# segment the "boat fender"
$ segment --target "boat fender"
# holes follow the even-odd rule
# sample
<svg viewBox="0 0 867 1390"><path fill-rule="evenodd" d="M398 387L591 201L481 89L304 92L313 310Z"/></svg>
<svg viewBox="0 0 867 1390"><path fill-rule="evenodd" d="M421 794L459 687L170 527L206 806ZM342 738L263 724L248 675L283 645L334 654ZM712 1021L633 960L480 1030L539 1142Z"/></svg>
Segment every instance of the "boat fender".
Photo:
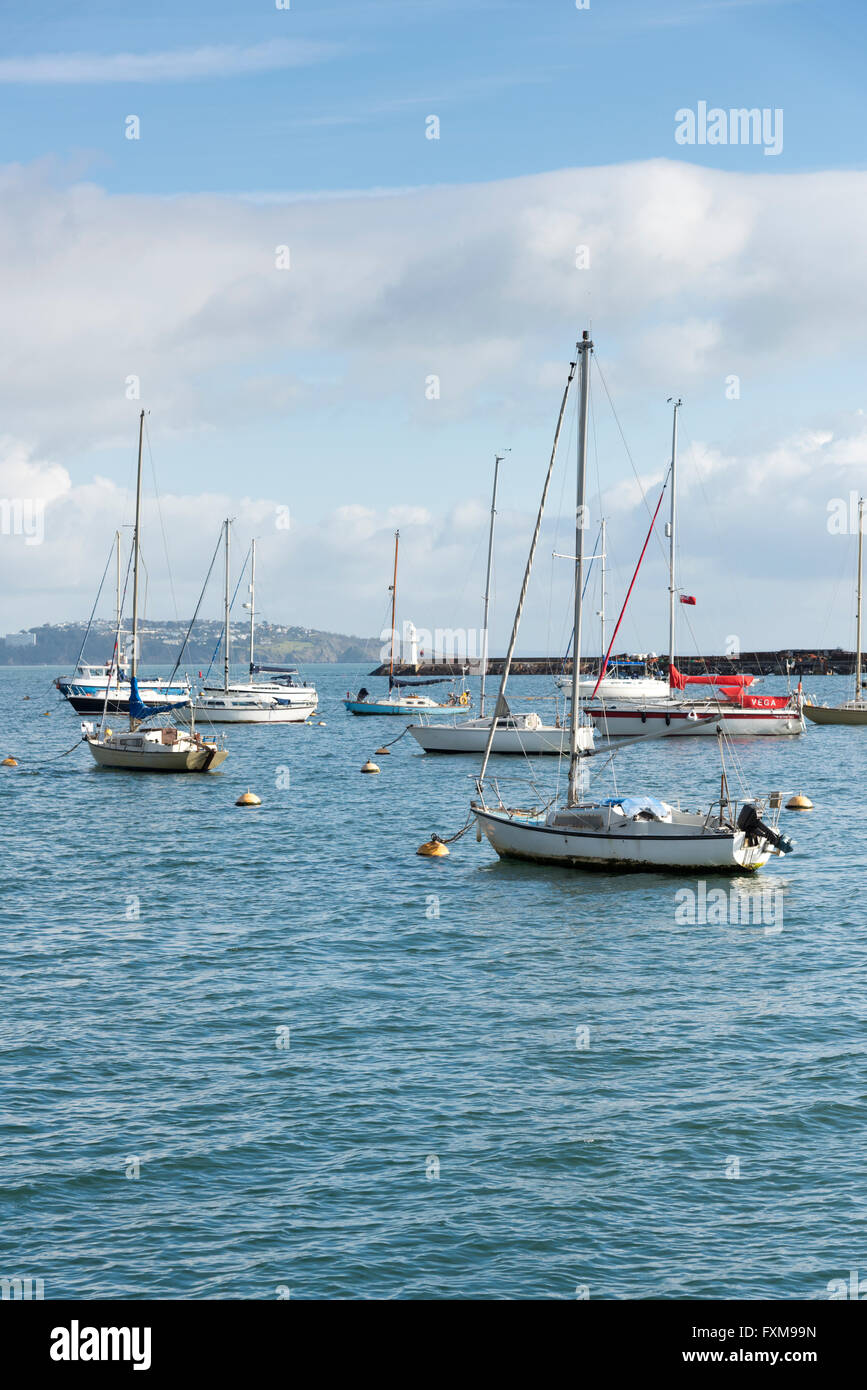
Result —
<svg viewBox="0 0 867 1390"><path fill-rule="evenodd" d="M642 711L640 717L642 724L646 723L647 717L646 712Z"/></svg>
<svg viewBox="0 0 867 1390"><path fill-rule="evenodd" d="M671 722L671 717L669 713L665 713L665 720L666 726L670 726Z"/></svg>

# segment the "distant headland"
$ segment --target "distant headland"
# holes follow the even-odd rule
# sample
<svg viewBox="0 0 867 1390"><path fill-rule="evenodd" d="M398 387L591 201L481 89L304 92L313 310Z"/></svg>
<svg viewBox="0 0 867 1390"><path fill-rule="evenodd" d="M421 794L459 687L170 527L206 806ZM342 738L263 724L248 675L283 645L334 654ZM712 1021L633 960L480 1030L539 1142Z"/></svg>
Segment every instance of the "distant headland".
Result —
<svg viewBox="0 0 867 1390"><path fill-rule="evenodd" d="M296 626L256 623L256 661L264 663L355 663L381 660L382 643L378 640ZM78 656L86 630L85 622L44 625L0 638L0 665L44 665L70 668ZM167 621L144 621L141 631L141 662L154 665L171 664L176 660L188 623ZM183 665L207 666L221 641L222 625L219 621L199 621L186 648ZM114 646L114 624L99 619L91 627L82 659L95 663L109 661ZM231 624L233 656L238 662L244 660L249 640L249 628L245 623Z"/></svg>

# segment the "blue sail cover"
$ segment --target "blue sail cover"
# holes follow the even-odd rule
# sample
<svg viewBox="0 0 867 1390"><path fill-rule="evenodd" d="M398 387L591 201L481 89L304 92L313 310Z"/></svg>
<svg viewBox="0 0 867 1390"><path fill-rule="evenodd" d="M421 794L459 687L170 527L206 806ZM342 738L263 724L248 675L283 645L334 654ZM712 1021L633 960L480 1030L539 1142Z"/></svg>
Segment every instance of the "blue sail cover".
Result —
<svg viewBox="0 0 867 1390"><path fill-rule="evenodd" d="M132 720L141 721L158 714L187 706L189 701L185 700L169 706L152 707L144 704L141 698L136 677L130 677L129 715Z"/></svg>

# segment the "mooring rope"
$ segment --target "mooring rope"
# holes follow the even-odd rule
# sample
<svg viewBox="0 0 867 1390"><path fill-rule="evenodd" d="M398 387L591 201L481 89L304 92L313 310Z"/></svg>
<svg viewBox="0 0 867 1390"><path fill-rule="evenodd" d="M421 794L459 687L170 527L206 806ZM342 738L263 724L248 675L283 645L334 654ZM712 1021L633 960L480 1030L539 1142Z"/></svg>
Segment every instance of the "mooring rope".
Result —
<svg viewBox="0 0 867 1390"><path fill-rule="evenodd" d="M51 758L34 760L38 767L48 765L68 755L80 747L83 741L82 739L78 739L70 748ZM22 771L30 771L30 769L25 767Z"/></svg>

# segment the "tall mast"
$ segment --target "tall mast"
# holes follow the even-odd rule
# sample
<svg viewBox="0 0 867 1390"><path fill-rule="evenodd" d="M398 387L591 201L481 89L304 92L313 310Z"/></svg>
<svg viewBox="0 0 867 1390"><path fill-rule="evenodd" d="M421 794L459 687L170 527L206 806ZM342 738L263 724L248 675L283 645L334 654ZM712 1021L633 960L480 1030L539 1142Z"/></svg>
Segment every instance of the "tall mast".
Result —
<svg viewBox="0 0 867 1390"><path fill-rule="evenodd" d="M115 537L116 559L116 630L119 634L121 621L121 532L118 530Z"/></svg>
<svg viewBox="0 0 867 1390"><path fill-rule="evenodd" d="M249 657L250 675L252 679L254 663L254 631L255 609L255 552L256 542L254 538L251 543L251 565L250 592L250 624Z"/></svg>
<svg viewBox="0 0 867 1390"><path fill-rule="evenodd" d="M389 692L392 688L394 676L395 644L396 589L399 533L396 529L395 536L394 568L393 583L391 587L392 595L391 638L391 648L389 678Z"/></svg>
<svg viewBox="0 0 867 1390"><path fill-rule="evenodd" d="M488 655L488 621L494 533L499 466L504 456L495 455L495 464L490 519L489 539L484 600L482 635L483 648L482 653L480 701L480 716L484 717L486 679Z"/></svg>
<svg viewBox="0 0 867 1390"><path fill-rule="evenodd" d="M225 523L225 574L224 597L224 624L225 628L224 643L224 691L228 692L229 686L230 664L230 519L226 518Z"/></svg>
<svg viewBox="0 0 867 1390"><path fill-rule="evenodd" d="M142 478L143 425L145 412L143 408L140 413L140 422L138 446L134 548L133 600L132 625L132 649L130 673L132 678L137 677L138 616L139 567Z"/></svg>
<svg viewBox="0 0 867 1390"><path fill-rule="evenodd" d="M575 806L579 799L579 762L578 741L581 711L580 707L579 688L582 630L582 594L583 582L586 476L586 457L589 389L589 356L593 346L588 331L584 330L578 348L580 363L580 400L579 409L576 520L575 596L572 689L570 733L570 761L567 806Z"/></svg>
<svg viewBox="0 0 867 1390"><path fill-rule="evenodd" d="M603 517L601 521L601 570L600 574L601 596L600 618L601 622L601 656L604 663L606 651L606 639L605 628L606 624L605 611L605 588L606 570L605 566L606 554L606 521Z"/></svg>
<svg viewBox="0 0 867 1390"><path fill-rule="evenodd" d="M672 669L675 663L675 623L676 601L675 572L676 518L676 472L677 450L678 411L683 402L679 399L673 402L673 415L671 469L670 519L668 529L670 544L669 567L669 634L668 651L669 673L669 692L672 693Z"/></svg>
<svg viewBox="0 0 867 1390"><path fill-rule="evenodd" d="M863 516L865 503L863 497L859 500L858 515L858 565L856 615L856 655L855 698L857 702L861 697L862 630L862 600L863 578Z"/></svg>

